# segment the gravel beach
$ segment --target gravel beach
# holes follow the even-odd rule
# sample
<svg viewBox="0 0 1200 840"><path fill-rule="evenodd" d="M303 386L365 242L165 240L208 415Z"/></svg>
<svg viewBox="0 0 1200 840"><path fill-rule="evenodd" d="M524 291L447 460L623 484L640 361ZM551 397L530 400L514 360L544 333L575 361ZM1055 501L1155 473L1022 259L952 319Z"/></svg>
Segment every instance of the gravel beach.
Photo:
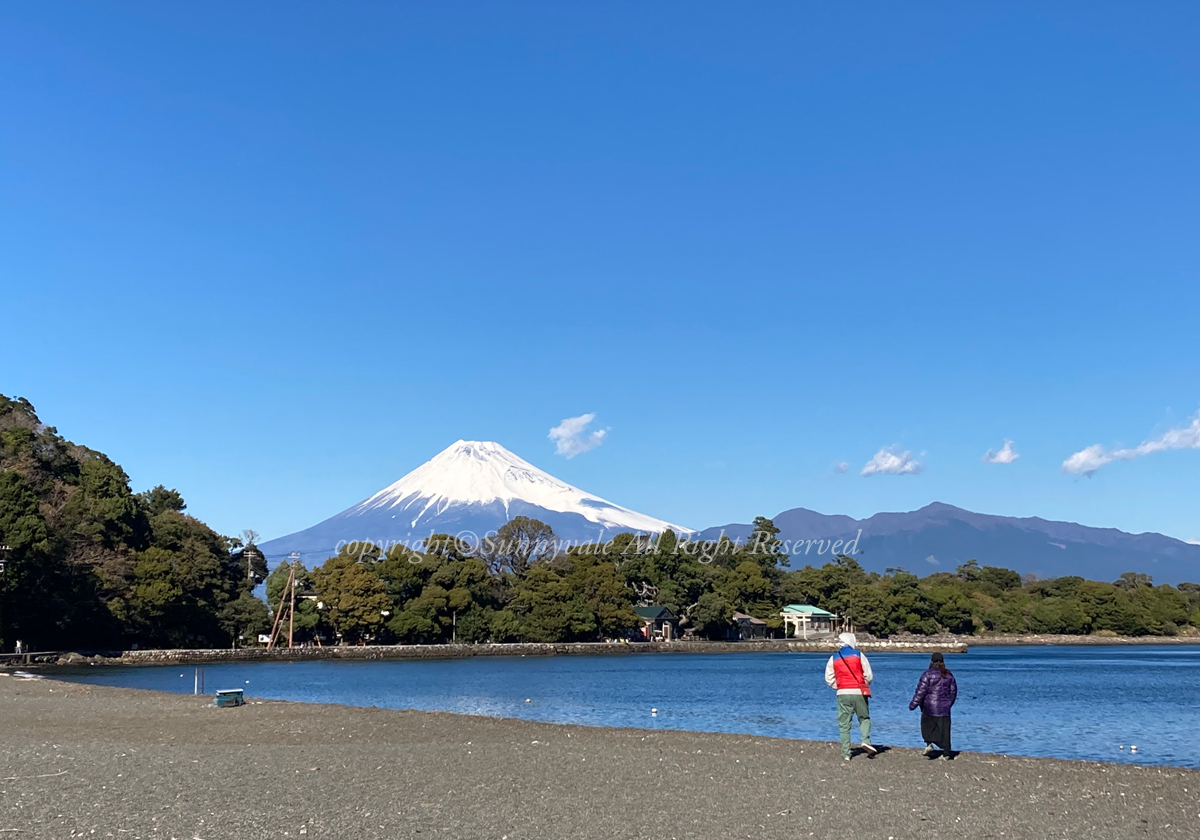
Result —
<svg viewBox="0 0 1200 840"><path fill-rule="evenodd" d="M954 762L929 761L913 750L891 749L872 760L841 761L836 745L735 735L587 728L453 715L267 701L232 709L209 708L205 698L0 676L0 838L110 837L197 840L272 838L544 838L892 838L1192 838L1200 837L1200 772L963 753Z"/></svg>

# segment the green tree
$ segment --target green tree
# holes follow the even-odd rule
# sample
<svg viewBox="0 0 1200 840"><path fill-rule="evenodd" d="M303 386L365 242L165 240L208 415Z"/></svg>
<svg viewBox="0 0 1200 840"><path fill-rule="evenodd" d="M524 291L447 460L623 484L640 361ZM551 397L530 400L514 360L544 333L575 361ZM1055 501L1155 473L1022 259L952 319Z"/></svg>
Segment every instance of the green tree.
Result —
<svg viewBox="0 0 1200 840"><path fill-rule="evenodd" d="M778 538L779 530L769 518L758 516L753 520L752 531L745 546L744 557L753 560L763 567L765 573L770 574L779 568L789 564L789 556L782 550L783 542Z"/></svg>
<svg viewBox="0 0 1200 840"><path fill-rule="evenodd" d="M1019 589L1021 585L1021 578L1019 574L1011 570L989 566L984 566L979 572L978 579L981 583L989 584L999 591L1010 591Z"/></svg>
<svg viewBox="0 0 1200 840"><path fill-rule="evenodd" d="M505 523L495 535L487 536L481 541L480 554L495 574L506 571L519 576L525 574L532 565L543 559L554 556L558 549L558 540L550 526L538 520L523 516L517 516Z"/></svg>
<svg viewBox="0 0 1200 840"><path fill-rule="evenodd" d="M841 593L839 597L840 610L856 627L878 636L888 635L894 628L892 606L886 592L879 586L864 582L853 585Z"/></svg>
<svg viewBox="0 0 1200 840"><path fill-rule="evenodd" d="M634 593L636 603L640 605L659 605L668 607L677 615L683 615L699 596L711 587L714 575L712 566L700 562L696 556L683 550L674 533L668 530L648 545L633 539L633 535L620 535L615 539L611 550L599 554L571 549L570 556L574 557L580 553L601 557L618 569L626 584Z"/></svg>
<svg viewBox="0 0 1200 840"><path fill-rule="evenodd" d="M418 596L427 583L440 562L440 556L435 554L428 555L417 553L403 546L394 546L388 550L387 554L373 563L374 571L384 583L388 594L398 608L408 601Z"/></svg>
<svg viewBox="0 0 1200 840"><path fill-rule="evenodd" d="M638 624L638 618L633 609L634 593L626 584L613 563L599 558L575 558L570 565L567 577L568 584L593 616L597 634L602 638L619 638Z"/></svg>
<svg viewBox="0 0 1200 840"><path fill-rule="evenodd" d="M707 592L701 596L689 614L689 618L697 635L710 640L724 639L732 626L733 606L717 592Z"/></svg>
<svg viewBox="0 0 1200 840"><path fill-rule="evenodd" d="M957 567L956 571L956 575L964 581L972 582L978 580L981 572L978 561L974 559L971 559Z"/></svg>
<svg viewBox="0 0 1200 840"><path fill-rule="evenodd" d="M138 494L137 499L141 506L148 516L156 516L165 511L183 512L186 508L186 504L181 494L174 489L168 490L161 484L149 490Z"/></svg>
<svg viewBox="0 0 1200 840"><path fill-rule="evenodd" d="M943 628L951 633L970 634L975 630L975 606L964 586L958 585L952 580L928 588L928 596L934 607L936 621ZM960 579L968 580L960 574Z"/></svg>
<svg viewBox="0 0 1200 840"><path fill-rule="evenodd" d="M735 609L750 613L770 614L778 611L772 604L774 587L761 565L753 560L744 560L726 574L718 587L719 592Z"/></svg>
<svg viewBox="0 0 1200 840"><path fill-rule="evenodd" d="M376 633L382 628L393 605L384 583L367 564L361 561L359 555L344 549L311 573L312 584L324 606L323 615L334 631L346 642L362 641Z"/></svg>
<svg viewBox="0 0 1200 840"><path fill-rule="evenodd" d="M255 644L259 634L267 634L272 626L266 604L248 591L244 590L236 598L226 602L220 610L218 621L225 633L242 646Z"/></svg>
<svg viewBox="0 0 1200 840"><path fill-rule="evenodd" d="M520 617L522 637L527 641L540 642L569 641L591 641L597 639L599 630L595 614L590 610L581 593L575 590L570 579L562 570L544 565L531 567L515 586L510 607Z"/></svg>
<svg viewBox="0 0 1200 840"><path fill-rule="evenodd" d="M1132 591L1144 587L1148 587L1152 585L1152 576L1141 573L1126 572L1121 574L1119 580L1113 583L1117 588L1128 591Z"/></svg>

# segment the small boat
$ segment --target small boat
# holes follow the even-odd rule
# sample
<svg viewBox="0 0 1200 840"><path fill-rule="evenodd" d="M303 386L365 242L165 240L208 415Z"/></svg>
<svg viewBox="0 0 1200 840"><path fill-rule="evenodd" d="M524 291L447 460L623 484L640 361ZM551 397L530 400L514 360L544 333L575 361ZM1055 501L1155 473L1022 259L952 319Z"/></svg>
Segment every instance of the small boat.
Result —
<svg viewBox="0 0 1200 840"><path fill-rule="evenodd" d="M240 706L245 704L243 689L229 689L225 690L220 690L216 691L215 704L219 708Z"/></svg>

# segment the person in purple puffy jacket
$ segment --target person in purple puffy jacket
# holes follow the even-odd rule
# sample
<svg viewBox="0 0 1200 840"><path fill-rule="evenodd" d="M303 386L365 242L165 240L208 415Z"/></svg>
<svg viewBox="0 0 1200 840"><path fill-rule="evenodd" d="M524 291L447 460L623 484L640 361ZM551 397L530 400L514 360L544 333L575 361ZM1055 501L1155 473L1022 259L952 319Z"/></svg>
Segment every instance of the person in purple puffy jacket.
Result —
<svg viewBox="0 0 1200 840"><path fill-rule="evenodd" d="M957 685L953 674L946 667L942 653L934 653L931 658L930 666L921 676L910 705L910 710L922 708L921 725L922 738L926 744L923 754L929 756L937 749L941 751L941 759L951 759L951 709L957 697Z"/></svg>

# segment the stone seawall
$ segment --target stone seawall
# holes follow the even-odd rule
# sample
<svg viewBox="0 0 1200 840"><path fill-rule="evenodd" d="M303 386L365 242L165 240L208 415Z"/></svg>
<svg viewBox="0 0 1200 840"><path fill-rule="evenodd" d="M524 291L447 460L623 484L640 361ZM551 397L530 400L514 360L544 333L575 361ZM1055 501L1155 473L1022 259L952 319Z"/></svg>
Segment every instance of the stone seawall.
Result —
<svg viewBox="0 0 1200 840"><path fill-rule="evenodd" d="M285 661L445 659L484 656L621 655L668 653L828 652L837 648L834 641L765 640L737 642L661 642L618 644L598 643L548 643L343 646L264 649L260 648L171 650L145 650L102 653L91 656L75 653L57 657L58 664L156 665L163 664L212 664L224 662ZM966 653L967 647L963 642L943 641L864 641L859 646L867 652Z"/></svg>
<svg viewBox="0 0 1200 840"><path fill-rule="evenodd" d="M1020 635L1005 635L969 637L969 645L974 646L1023 646L1056 645L1089 646L1109 646L1118 645L1127 646L1150 645L1200 645L1200 634L1172 636L1135 636L1061 635L1022 634Z"/></svg>
<svg viewBox="0 0 1200 840"><path fill-rule="evenodd" d="M92 664L141 665L270 661L447 659L480 656L624 655L668 653L695 654L770 652L830 652L838 646L834 640L764 640L736 642L682 641L620 644L598 643L544 643L399 645L275 648L110 651L81 653L45 652L17 655L0 653L0 668L58 664L71 665ZM870 653L966 653L969 647L1069 645L1086 646L1121 645L1200 645L1200 635L1168 637L1155 636L1135 637L1041 635L950 636L920 637L914 635L876 641L860 633L860 648Z"/></svg>

